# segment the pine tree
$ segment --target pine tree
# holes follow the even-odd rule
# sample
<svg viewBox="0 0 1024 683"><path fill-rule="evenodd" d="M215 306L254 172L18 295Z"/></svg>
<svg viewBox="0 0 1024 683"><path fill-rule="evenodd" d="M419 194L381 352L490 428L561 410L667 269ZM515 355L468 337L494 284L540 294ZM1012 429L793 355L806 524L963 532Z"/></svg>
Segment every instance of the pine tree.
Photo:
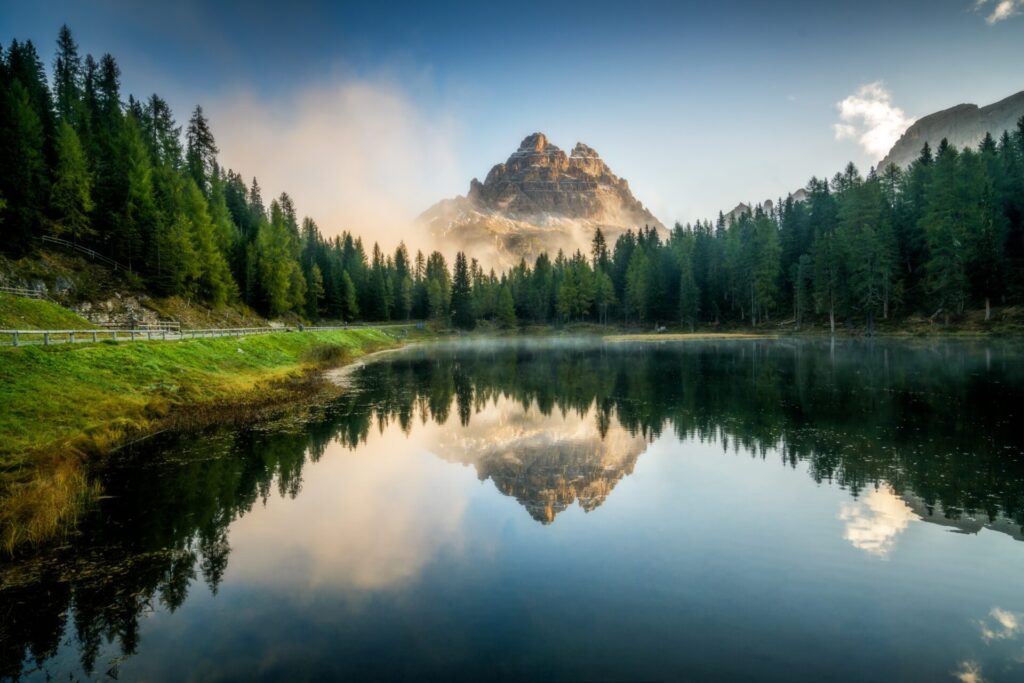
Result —
<svg viewBox="0 0 1024 683"><path fill-rule="evenodd" d="M606 325L608 324L610 309L615 305L616 301L614 286L611 278L606 271L602 270L595 274L595 286L594 290L595 294L594 302L598 312L598 320L599 324Z"/></svg>
<svg viewBox="0 0 1024 683"><path fill-rule="evenodd" d="M200 106L197 104L189 121L187 132L186 165L189 173L196 184L207 196L210 191L210 179L216 160L217 149L212 132ZM292 218L294 223L294 212Z"/></svg>
<svg viewBox="0 0 1024 683"><path fill-rule="evenodd" d="M96 235L92 229L89 216L94 207L91 195L91 178L88 171L86 159L77 135L67 121L63 120L59 123L57 143L57 164L51 189L50 204L57 220L53 231L58 235L69 235L75 243Z"/></svg>
<svg viewBox="0 0 1024 683"><path fill-rule="evenodd" d="M610 265L610 261L607 244L604 236L600 228L596 228L594 234L591 251L592 264L595 271L607 271Z"/></svg>
<svg viewBox="0 0 1024 683"><path fill-rule="evenodd" d="M117 172L113 176L123 186L119 192L111 192L107 197L118 196L119 202L112 219L112 225L108 226L108 236L114 257L132 269L136 268L153 239L153 233L159 220L153 181L153 171L149 154L137 124L133 117L127 117L121 132L121 139L118 146L119 155ZM172 202L179 199L176 180L168 180L176 189L170 191L174 196ZM177 205L166 214L170 216L176 214Z"/></svg>
<svg viewBox="0 0 1024 683"><path fill-rule="evenodd" d="M966 269L970 291L975 299L984 303L986 322L991 319L991 299L1004 290L1003 274L1006 239L1006 220L994 186L987 172L987 163L994 166L993 161L986 161L986 156L995 156L995 142L989 137L982 143L981 154L966 148L960 155L958 178L961 184L960 190L961 220L965 223L966 243Z"/></svg>
<svg viewBox="0 0 1024 683"><path fill-rule="evenodd" d="M13 81L2 96L3 116L0 120L0 158L5 160L0 166L0 194L7 204L2 225L4 247L16 253L25 250L30 243L37 226L41 223L48 189L47 167L44 155L45 136L43 126L31 102L28 91L19 81Z"/></svg>
<svg viewBox="0 0 1024 683"><path fill-rule="evenodd" d="M626 275L625 300L627 318L633 317L640 322L644 322L647 317L648 310L649 284L650 277L649 272L649 261L641 249L635 249L630 260Z"/></svg>
<svg viewBox="0 0 1024 683"><path fill-rule="evenodd" d="M217 240L207 206L207 201L202 192L191 179L186 179L184 193L185 210L190 226L190 237L199 263L194 284L194 293L200 299L214 306L221 306L236 295L237 290L224 255L218 247ZM293 277L298 265L292 261L289 275ZM290 302L292 306L302 303L293 298ZM290 288L293 283L289 280Z"/></svg>
<svg viewBox="0 0 1024 683"><path fill-rule="evenodd" d="M56 113L61 121L74 125L78 124L81 116L82 98L82 64L78 52L78 48L66 23L61 27L57 41L57 49L54 60L54 92Z"/></svg>
<svg viewBox="0 0 1024 683"><path fill-rule="evenodd" d="M447 323L449 315L451 296L451 280L444 257L439 251L433 251L428 258L425 270L425 275L427 283L427 293L429 316L435 320Z"/></svg>
<svg viewBox="0 0 1024 683"><path fill-rule="evenodd" d="M929 259L926 265L929 290L938 313L943 311L947 324L951 315L961 313L966 302L967 290L966 258L967 252L967 233L958 191L958 153L944 138L937 153L929 182L925 191L925 211L921 221L927 242Z"/></svg>
<svg viewBox="0 0 1024 683"><path fill-rule="evenodd" d="M880 184L877 179L872 179L849 190L840 207L837 237L845 269L851 300L864 315L868 334L873 334L875 317L884 310L885 293L890 289L896 255Z"/></svg>
<svg viewBox="0 0 1024 683"><path fill-rule="evenodd" d="M689 327L690 331L694 331L699 311L699 293L694 276L692 263L683 263L680 270L679 307L679 313L680 321Z"/></svg>
<svg viewBox="0 0 1024 683"><path fill-rule="evenodd" d="M461 329L472 329L475 325L475 319L473 309L467 260L465 254L461 251L456 254L451 293L452 324Z"/></svg>
<svg viewBox="0 0 1024 683"><path fill-rule="evenodd" d="M498 322L502 327L509 328L515 327L517 323L513 298L510 289L507 284L499 286L496 302L496 318Z"/></svg>
<svg viewBox="0 0 1024 683"><path fill-rule="evenodd" d="M342 316L345 321L351 321L357 319L359 315L358 298L355 286L347 270L342 272L341 281L341 292L343 308Z"/></svg>
<svg viewBox="0 0 1024 683"><path fill-rule="evenodd" d="M144 110L144 115L141 121L144 135L155 165L165 165L173 169L179 169L182 164L182 148L180 139L181 127L177 125L169 106L165 100L154 94L148 100Z"/></svg>

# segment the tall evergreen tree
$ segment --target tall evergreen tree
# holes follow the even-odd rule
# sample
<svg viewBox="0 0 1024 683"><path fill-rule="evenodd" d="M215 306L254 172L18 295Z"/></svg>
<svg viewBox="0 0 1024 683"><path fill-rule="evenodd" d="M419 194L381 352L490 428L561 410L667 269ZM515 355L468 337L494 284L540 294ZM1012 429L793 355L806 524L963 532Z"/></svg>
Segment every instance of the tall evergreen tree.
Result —
<svg viewBox="0 0 1024 683"><path fill-rule="evenodd" d="M77 47L70 30L66 24L61 27L58 36L56 53L54 59L54 94L56 113L60 120L69 124L78 125L82 112L82 64Z"/></svg>
<svg viewBox="0 0 1024 683"><path fill-rule="evenodd" d="M453 324L457 327L463 329L472 329L475 325L475 320L473 308L467 259L464 253L460 251L456 254L451 293L451 307Z"/></svg>
<svg viewBox="0 0 1024 683"><path fill-rule="evenodd" d="M55 214L54 232L58 235L67 235L76 243L95 235L91 226L89 213L94 209L91 194L91 179L87 166L87 162L77 135L67 121L62 120L59 125L57 143L57 166L55 170L50 199L50 205Z"/></svg>
<svg viewBox="0 0 1024 683"><path fill-rule="evenodd" d="M205 194L209 194L211 187L210 181L212 172L216 162L216 156L218 152L213 135L201 106L197 105L194 109L187 128L186 165L189 173L196 184Z"/></svg>

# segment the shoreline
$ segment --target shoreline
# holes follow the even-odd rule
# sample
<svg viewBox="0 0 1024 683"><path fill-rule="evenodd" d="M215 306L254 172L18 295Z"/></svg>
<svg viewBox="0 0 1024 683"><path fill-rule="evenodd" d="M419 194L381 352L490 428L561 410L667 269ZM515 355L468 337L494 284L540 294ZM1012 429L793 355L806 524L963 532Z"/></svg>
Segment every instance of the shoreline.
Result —
<svg viewBox="0 0 1024 683"><path fill-rule="evenodd" d="M19 547L43 544L72 529L81 511L103 493L87 472L89 463L168 431L199 429L214 424L258 421L325 391L344 390L344 386L328 380L329 372L353 366L370 355L401 348L410 342L370 328L316 333L285 333L246 338L224 338L128 344L101 344L65 347L4 349L0 358L0 402L6 407L0 417L0 547L10 557Z"/></svg>
<svg viewBox="0 0 1024 683"><path fill-rule="evenodd" d="M213 425L259 421L311 398L349 389L351 373L380 357L418 345L435 336L430 333L399 338L372 327L333 332L272 334L258 337L143 342L130 345L104 343L67 347L0 349L0 375L0 402L6 407L0 421L0 544L8 556L21 546L50 541L74 525L80 511L102 493L88 475L89 463L169 431L189 431ZM609 343L667 343L713 341L775 341L789 339L860 341L875 339L914 342L953 340L1002 340L1019 334L944 332L921 334L882 332L871 337L843 332L832 337L826 331L630 332L586 325L527 329L499 335L508 338L588 336ZM38 397L40 384L63 395L64 401ZM83 361L77 372L65 372L68 359ZM479 329L464 338L488 338L488 330ZM262 354L260 363L246 365L246 358Z"/></svg>

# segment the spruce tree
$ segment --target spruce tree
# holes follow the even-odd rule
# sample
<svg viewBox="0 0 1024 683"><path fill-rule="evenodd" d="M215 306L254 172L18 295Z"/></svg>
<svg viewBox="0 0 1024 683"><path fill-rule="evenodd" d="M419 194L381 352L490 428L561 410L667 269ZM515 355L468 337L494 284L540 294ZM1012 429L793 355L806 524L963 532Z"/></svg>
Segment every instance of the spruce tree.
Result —
<svg viewBox="0 0 1024 683"><path fill-rule="evenodd" d="M457 327L463 329L472 329L475 325L469 274L467 260L465 254L461 251L456 254L451 293L451 307L453 324Z"/></svg>
<svg viewBox="0 0 1024 683"><path fill-rule="evenodd" d="M512 328L516 326L517 322L513 298L510 289L506 283L499 286L496 301L496 320L503 328Z"/></svg>
<svg viewBox="0 0 1024 683"><path fill-rule="evenodd" d="M3 116L0 120L0 157L5 160L0 166L0 193L7 205L0 226L3 231L2 246L18 254L28 248L37 226L41 223L48 191L48 178L44 150L45 140L43 126L31 102L28 90L18 81L13 81L2 95Z"/></svg>
<svg viewBox="0 0 1024 683"><path fill-rule="evenodd" d="M191 177L204 194L209 194L211 186L211 175L216 162L216 155L218 151L208 122L203 113L202 107L198 105L194 109L187 128L186 166ZM294 214L290 217L294 220Z"/></svg>
<svg viewBox="0 0 1024 683"><path fill-rule="evenodd" d="M62 25L58 35L57 44L57 49L54 59L54 76L53 80L55 105L57 115L61 121L74 125L78 124L82 111L82 64L78 52L78 48L67 25Z"/></svg>
<svg viewBox="0 0 1024 683"><path fill-rule="evenodd" d="M58 126L57 149L57 162L50 197L50 206L55 215L54 233L58 235L67 235L76 243L89 238L95 234L91 226L89 213L94 209L91 194L91 178L88 171L86 159L77 135L67 120L62 120Z"/></svg>

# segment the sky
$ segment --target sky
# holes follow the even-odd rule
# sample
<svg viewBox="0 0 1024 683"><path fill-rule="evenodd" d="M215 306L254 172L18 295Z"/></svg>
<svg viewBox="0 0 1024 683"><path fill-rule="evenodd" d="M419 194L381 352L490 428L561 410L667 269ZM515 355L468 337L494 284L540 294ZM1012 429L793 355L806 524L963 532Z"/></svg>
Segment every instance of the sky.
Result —
<svg viewBox="0 0 1024 683"><path fill-rule="evenodd" d="M851 160L866 172L915 118L964 102L987 105L1024 89L1024 0L954 0L826 2L515 2L292 2L157 3L0 0L0 40L32 39L49 68L59 25L69 24L83 53L113 53L122 69L122 93L144 97L155 91L169 101L181 123L197 103L207 112L225 164L260 180L265 197L288 190L301 214L311 215L328 235L347 229L385 241L408 232L410 219L440 199L466 193L472 177L484 178L492 165L504 161L526 135L539 130L565 150L581 140L597 150L617 175L627 178L636 196L666 225L711 217L738 204L782 196L804 185L812 175L830 176Z"/></svg>

